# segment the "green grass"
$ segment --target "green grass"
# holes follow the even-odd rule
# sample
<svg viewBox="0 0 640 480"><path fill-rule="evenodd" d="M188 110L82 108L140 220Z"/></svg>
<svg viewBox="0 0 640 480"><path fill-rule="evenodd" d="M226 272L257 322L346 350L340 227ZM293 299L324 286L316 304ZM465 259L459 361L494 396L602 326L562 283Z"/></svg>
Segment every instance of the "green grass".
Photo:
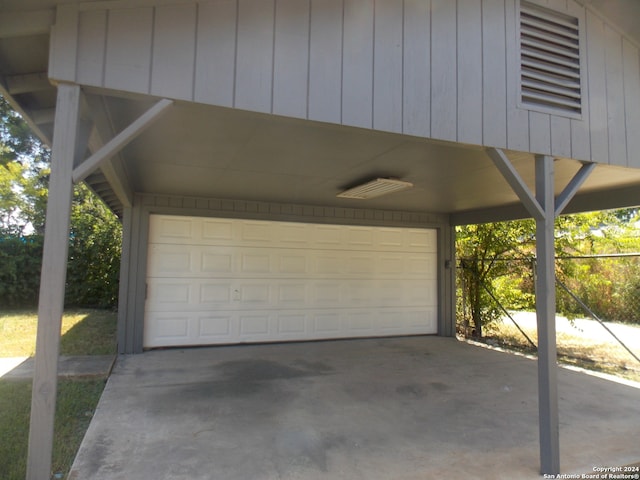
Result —
<svg viewBox="0 0 640 480"><path fill-rule="evenodd" d="M97 310L72 310L65 313L62 320L60 351L60 355L99 355L116 353L116 313L111 311ZM0 313L0 357L10 357L33 356L35 352L35 342L37 327L37 315L35 311L9 311Z"/></svg>
<svg viewBox="0 0 640 480"><path fill-rule="evenodd" d="M67 475L103 390L106 378L93 379L66 379L58 381L52 473ZM25 479L32 384L30 380L0 380L0 480ZM116 353L116 313L110 311L92 310L75 310L66 312L62 319L60 355L100 355ZM0 312L0 357L34 356L37 324L37 314L33 311Z"/></svg>
<svg viewBox="0 0 640 480"><path fill-rule="evenodd" d="M90 380L59 380L54 431L54 446L52 464L52 472L64 475L69 471L104 387L105 379ZM0 380L0 436L3 440L0 444L0 478L4 480L21 480L25 479L27 453L31 392L31 381L16 381Z"/></svg>

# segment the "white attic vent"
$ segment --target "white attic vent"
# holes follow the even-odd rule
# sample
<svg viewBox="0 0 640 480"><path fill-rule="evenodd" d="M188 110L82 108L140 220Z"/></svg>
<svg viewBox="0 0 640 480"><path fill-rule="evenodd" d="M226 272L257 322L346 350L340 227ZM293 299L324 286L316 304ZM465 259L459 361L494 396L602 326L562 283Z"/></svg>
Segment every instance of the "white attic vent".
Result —
<svg viewBox="0 0 640 480"><path fill-rule="evenodd" d="M540 108L551 113L567 113L578 116L582 113L579 28L579 19L532 4L523 0L520 5L520 41L521 63L521 102L524 107Z"/></svg>

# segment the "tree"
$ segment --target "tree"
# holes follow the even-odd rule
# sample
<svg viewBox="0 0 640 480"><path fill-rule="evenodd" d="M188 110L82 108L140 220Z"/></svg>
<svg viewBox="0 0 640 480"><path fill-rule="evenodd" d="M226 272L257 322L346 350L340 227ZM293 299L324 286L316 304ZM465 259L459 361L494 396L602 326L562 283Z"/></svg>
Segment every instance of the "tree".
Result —
<svg viewBox="0 0 640 480"><path fill-rule="evenodd" d="M522 258L526 252L535 242L535 223L529 219L520 221L502 222L472 225L457 228L456 245L457 255L460 260L463 296L467 300L469 314L464 317L465 332L466 336L482 337L483 331L483 325L499 317L500 313L493 304L485 287L493 279L504 273L506 264L503 260ZM469 319L473 324L473 329L470 329Z"/></svg>
<svg viewBox="0 0 640 480"><path fill-rule="evenodd" d="M457 227L456 252L461 269L460 278L461 297L465 303L462 314L465 336L483 337L483 327L503 315L487 291L496 290L494 295L511 307L517 298L520 307L533 305L534 284L532 264L535 258L535 223L532 219L519 221L491 223ZM636 209L601 211L557 217L555 224L556 231L555 246L557 256L574 256L608 252L621 251L629 237L629 225L637 219L638 213ZM564 277L580 276L583 286L594 285L598 282L607 281L603 276L588 278L585 274L577 271L575 263L557 262L557 275ZM518 269L518 273L514 275L514 262L524 262Z"/></svg>
<svg viewBox="0 0 640 480"><path fill-rule="evenodd" d="M13 111L8 103L0 95L0 305L11 307L34 306L37 300L48 187L50 154L48 148L32 135L27 125L19 115ZM121 226L117 218L96 195L83 185L77 185L74 190L74 198L71 215L71 221L66 303L79 306L108 307L115 306L117 302L121 233Z"/></svg>
<svg viewBox="0 0 640 480"><path fill-rule="evenodd" d="M32 135L27 125L18 114L14 112L4 98L0 96L0 234L21 236L32 231L43 233L46 207L47 189L49 173L49 150L37 138Z"/></svg>
<svg viewBox="0 0 640 480"><path fill-rule="evenodd" d="M84 185L78 185L74 190L74 198L71 215L71 225L66 300L67 304L105 308L117 305L122 229L117 217Z"/></svg>

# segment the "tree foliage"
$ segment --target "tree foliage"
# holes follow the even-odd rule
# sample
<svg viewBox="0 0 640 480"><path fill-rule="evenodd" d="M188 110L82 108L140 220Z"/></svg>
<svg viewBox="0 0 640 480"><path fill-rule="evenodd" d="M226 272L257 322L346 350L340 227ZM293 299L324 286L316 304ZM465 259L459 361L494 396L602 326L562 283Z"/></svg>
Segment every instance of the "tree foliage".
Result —
<svg viewBox="0 0 640 480"><path fill-rule="evenodd" d="M43 241L42 236L38 235L23 237L12 235L0 236L0 308L14 308L26 306L36 306L38 299L38 295Z"/></svg>
<svg viewBox="0 0 640 480"><path fill-rule="evenodd" d="M503 306L513 309L534 309L535 222L530 219L509 222L491 223L458 227L456 248L460 266L459 283L463 334L482 337L484 327L504 314L488 292L495 296ZM619 261L615 270L610 262L593 258L588 261L565 261L561 258L624 252L640 252L640 238L634 225L639 220L637 208L612 211L602 211L563 216L556 218L555 233L555 251L560 260L556 262L556 273L579 297L593 305L596 312L607 312L604 318L613 319L628 318L629 305L634 304L640 313L640 279L640 261L628 260L625 266ZM582 313L574 302L558 294L558 311L565 313Z"/></svg>
<svg viewBox="0 0 640 480"><path fill-rule="evenodd" d="M506 270L505 260L522 258L535 242L535 223L529 220L491 223L458 227L456 240L457 256L460 260L463 294L459 297L469 302L466 309L470 314L464 318L464 327L466 335L481 337L484 325L498 318L501 313L491 301L489 293L485 287L494 279L504 274Z"/></svg>
<svg viewBox="0 0 640 480"><path fill-rule="evenodd" d="M37 302L45 223L49 173L49 150L33 135L21 117L11 110L10 105L0 96L0 307L35 306ZM119 267L121 240L121 226L116 216L84 185L75 186L71 217L66 304L75 306L114 307L117 302Z"/></svg>
<svg viewBox="0 0 640 480"><path fill-rule="evenodd" d="M121 226L117 218L86 186L80 185L75 188L72 210L66 300L68 304L105 308L117 305L119 271L121 250Z"/></svg>
<svg viewBox="0 0 640 480"><path fill-rule="evenodd" d="M49 151L37 138L32 135L26 124L18 114L14 112L6 101L0 96L0 234L21 236L34 231L41 234L44 230L44 225L49 171Z"/></svg>

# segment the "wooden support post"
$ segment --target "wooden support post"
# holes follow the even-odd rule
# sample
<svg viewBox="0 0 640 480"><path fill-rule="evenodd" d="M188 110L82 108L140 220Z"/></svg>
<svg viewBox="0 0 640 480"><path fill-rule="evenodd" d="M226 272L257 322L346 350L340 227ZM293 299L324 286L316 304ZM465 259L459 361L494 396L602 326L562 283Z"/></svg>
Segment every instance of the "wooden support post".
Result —
<svg viewBox="0 0 640 480"><path fill-rule="evenodd" d="M60 84L58 88L49 188L38 311L38 323L32 397L26 480L40 480L50 478L56 396L61 321L63 312L68 251L71 207L73 192L72 175L78 126L80 89L78 85Z"/></svg>
<svg viewBox="0 0 640 480"><path fill-rule="evenodd" d="M555 277L554 225L555 215L554 184L554 169L553 158L549 156L536 156L536 198L544 213L544 219L536 218L536 255L537 259L536 300L538 343L538 383L539 405L540 456L541 474L557 475L560 470L558 397L557 384L557 359L555 317L556 312Z"/></svg>
<svg viewBox="0 0 640 480"><path fill-rule="evenodd" d="M536 294L537 327L538 335L538 382L539 404L540 458L541 474L558 475L560 468L558 395L557 382L557 357L555 320L556 312L555 277L555 256L554 239L555 217L559 215L594 169L596 164L584 164L558 197L557 203L554 194L555 183L554 174L554 161L552 157L539 155L535 157L536 187L535 197L502 150L488 147L487 153L532 216L536 221L536 253L537 261Z"/></svg>

